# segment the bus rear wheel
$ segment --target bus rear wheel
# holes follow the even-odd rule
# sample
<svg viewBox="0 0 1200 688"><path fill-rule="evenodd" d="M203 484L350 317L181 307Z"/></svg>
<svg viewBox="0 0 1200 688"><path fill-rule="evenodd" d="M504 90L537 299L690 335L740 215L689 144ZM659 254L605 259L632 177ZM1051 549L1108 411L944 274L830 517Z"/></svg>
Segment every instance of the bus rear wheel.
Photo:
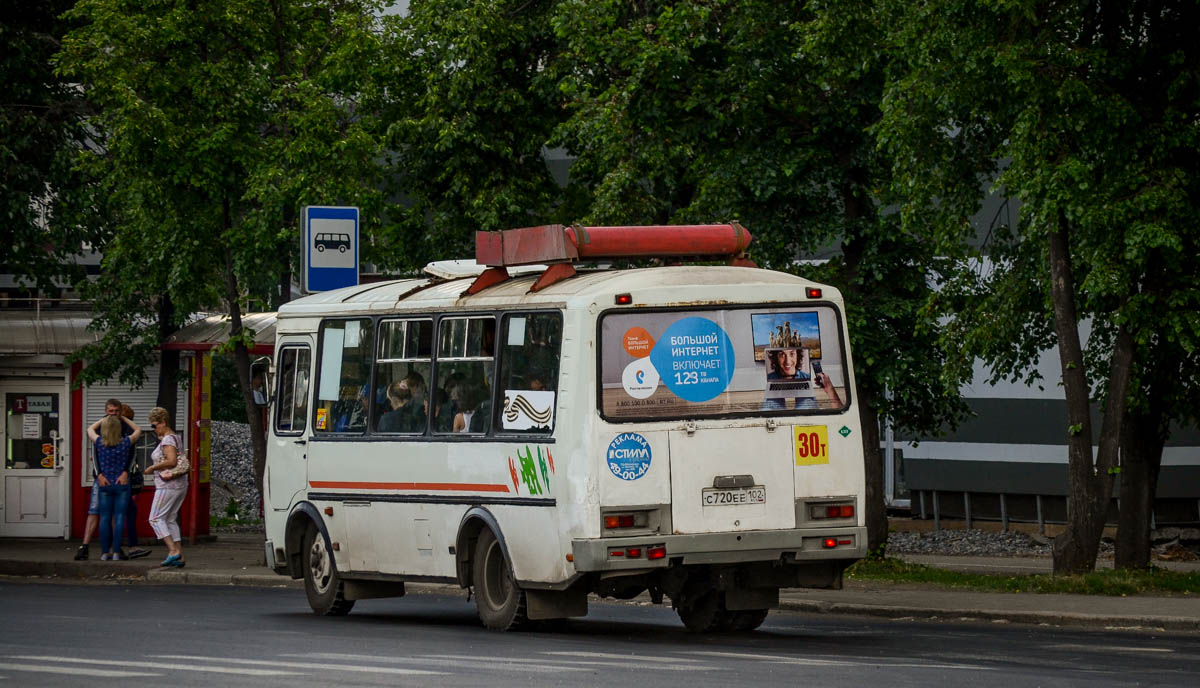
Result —
<svg viewBox="0 0 1200 688"><path fill-rule="evenodd" d="M747 632L757 629L767 618L769 611L768 609L753 609L728 612L730 616L729 623L729 629L733 631Z"/></svg>
<svg viewBox="0 0 1200 688"><path fill-rule="evenodd" d="M354 605L354 601L345 599L343 582L337 572L334 560L326 544L325 538L316 527L310 525L305 534L302 547L302 565L304 573L305 589L310 606L316 614L334 616L347 615Z"/></svg>
<svg viewBox="0 0 1200 688"><path fill-rule="evenodd" d="M696 633L717 632L728 630L732 621L731 613L725 610L723 600L723 595L714 590L709 590L698 597L686 600L684 604L679 605L676 609L678 615L688 631Z"/></svg>
<svg viewBox="0 0 1200 688"><path fill-rule="evenodd" d="M510 564L498 539L490 529L484 529L478 538L473 559L473 581L479 618L485 627L497 631L515 630L528 624L526 596L514 580Z"/></svg>

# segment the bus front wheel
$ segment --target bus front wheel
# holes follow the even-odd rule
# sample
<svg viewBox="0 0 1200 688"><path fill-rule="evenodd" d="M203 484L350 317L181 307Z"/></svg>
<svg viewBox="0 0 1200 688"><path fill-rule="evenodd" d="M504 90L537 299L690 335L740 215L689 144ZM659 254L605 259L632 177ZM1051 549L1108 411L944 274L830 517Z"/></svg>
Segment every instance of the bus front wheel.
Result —
<svg viewBox="0 0 1200 688"><path fill-rule="evenodd" d="M516 584L512 574L512 570L499 540L491 530L486 528L479 534L473 559L473 581L479 618L486 628L502 631L517 629L527 624L528 620L525 592Z"/></svg>
<svg viewBox="0 0 1200 688"><path fill-rule="evenodd" d="M316 527L309 525L303 541L302 558L306 596L315 614L334 616L346 615L354 605L354 600L345 600L343 584L337 572L335 562L326 544L325 538Z"/></svg>

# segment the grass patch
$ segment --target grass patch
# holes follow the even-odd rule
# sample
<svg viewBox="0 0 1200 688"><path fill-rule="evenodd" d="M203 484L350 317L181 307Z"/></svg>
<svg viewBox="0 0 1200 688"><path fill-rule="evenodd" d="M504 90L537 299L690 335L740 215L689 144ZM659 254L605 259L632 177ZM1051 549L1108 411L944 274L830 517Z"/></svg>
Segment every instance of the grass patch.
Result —
<svg viewBox="0 0 1200 688"><path fill-rule="evenodd" d="M1118 596L1167 593L1182 594L1200 593L1200 573L1181 573L1153 567L1143 570L1099 570L1090 574L1063 576L1039 575L995 575L964 573L935 568L894 558L868 559L857 562L847 570L847 577L856 580L887 581L901 583L923 583L970 590L997 592L1063 593Z"/></svg>
<svg viewBox="0 0 1200 688"><path fill-rule="evenodd" d="M262 519L240 519L236 517L226 517L210 516L210 527L231 527L240 526L245 527L262 525Z"/></svg>

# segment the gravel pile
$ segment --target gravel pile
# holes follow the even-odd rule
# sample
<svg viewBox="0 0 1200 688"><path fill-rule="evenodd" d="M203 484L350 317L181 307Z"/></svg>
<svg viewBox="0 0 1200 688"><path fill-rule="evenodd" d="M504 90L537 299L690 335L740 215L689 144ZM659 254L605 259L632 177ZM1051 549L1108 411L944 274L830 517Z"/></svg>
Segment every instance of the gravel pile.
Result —
<svg viewBox="0 0 1200 688"><path fill-rule="evenodd" d="M217 529L223 532L261 529L261 519L259 515L259 494L254 482L253 460L249 426L243 423L220 421L213 421L211 426L212 486L210 502L210 515L219 518L229 518L228 507L231 499L236 500L238 506L237 511L240 520L251 521L253 525Z"/></svg>
<svg viewBox="0 0 1200 688"><path fill-rule="evenodd" d="M888 534L887 549L892 553L1000 556L1025 555L1050 555L1050 542L1041 537L1040 541L1027 534L1015 531L995 532L976 530L956 530L945 529L928 533L908 532L894 532Z"/></svg>

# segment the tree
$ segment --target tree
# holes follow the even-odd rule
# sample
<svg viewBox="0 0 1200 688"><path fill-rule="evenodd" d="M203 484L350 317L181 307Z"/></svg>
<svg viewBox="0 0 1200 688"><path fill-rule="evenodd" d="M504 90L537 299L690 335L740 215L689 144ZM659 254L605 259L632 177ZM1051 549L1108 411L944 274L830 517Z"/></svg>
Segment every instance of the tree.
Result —
<svg viewBox="0 0 1200 688"><path fill-rule="evenodd" d="M906 193L905 224L933 226L948 254L958 255L973 231L968 222L986 187L1021 201L1021 218L1014 234L995 236L986 264L964 258L962 271L938 298L953 318L945 332L959 355L952 363L961 376L976 355L991 365L994 378L1024 379L1040 351L1058 345L1066 397L1069 482L1068 529L1053 545L1056 573L1092 570L1110 502L1122 436L1134 430L1125 415L1130 407L1153 428L1166 428L1162 412L1176 418L1180 411L1143 403L1153 391L1155 366L1177 375L1177 388L1160 392L1162 400L1175 400L1195 385L1194 355L1200 323L1192 313L1198 296L1188 257L1195 247L1197 216L1197 50L1192 32L1199 11L1193 2L1167 2L1152 6L1073 2L1016 2L999 5L963 0L945 0L917 5L894 3L891 38L898 61L885 95L880 141L896 160L897 177ZM1102 425L1094 433L1088 408L1091 399L1102 405ZM1089 322L1092 332L1085 343L1080 328ZM1147 481L1148 470L1129 477Z"/></svg>
<svg viewBox="0 0 1200 688"><path fill-rule="evenodd" d="M165 329L155 328L154 307L177 324L199 310L220 305L230 316L232 349L248 417L255 418L248 348L255 334L244 327L240 316L250 295L270 300L270 292L290 270L290 251L280 249L294 244L300 205L342 203L362 206L367 223L376 224L382 204L378 119L370 107L383 37L378 20L379 3L372 0L306 3L278 0L264 4L238 0L192 3L83 0L68 14L80 26L69 34L59 58L63 74L79 80L98 111L90 126L107 134L105 149L83 158L81 165L106 182L102 190L113 205L116 235L104 248L103 274L92 293L103 338L81 354L94 361L90 375L116 374L128 381L140 381L150 350L161 342ZM266 442L260 425L251 423L256 481L261 489Z"/></svg>
<svg viewBox="0 0 1200 688"><path fill-rule="evenodd" d="M391 24L389 71L383 78L390 95L388 140L404 205L379 238L377 257L383 266L416 270L432 260L473 255L474 232L574 220L567 192L556 183L545 161L546 147L554 127L563 117L553 69L557 44L548 20L554 1L418 0L410 3L408 14Z"/></svg>
<svg viewBox="0 0 1200 688"><path fill-rule="evenodd" d="M848 2L810 3L801 8L765 1L744 2L560 2L554 23L563 46L561 90L570 96L571 119L560 129L560 141L576 157L570 174L595 195L584 219L589 223L694 222L739 219L755 234L754 257L765 266L804 274L838 286L845 293L853 348L867 480L866 504L870 549L880 551L887 537L879 422L885 417L902 429L930 435L956 422L965 410L956 387L940 377L942 354L936 343L937 324L922 309L938 266L925 232L901 229L898 216L886 208L891 169L869 130L880 118L879 104L889 59L881 42L885 20L874 5ZM796 261L803 256L829 258L820 268Z"/></svg>
<svg viewBox="0 0 1200 688"><path fill-rule="evenodd" d="M74 4L72 0L50 0L10 3L0 29L0 82L6 86L0 102L0 245L5 247L4 264L20 283L46 290L68 287L84 277L84 269L75 259L86 244L102 243L107 232L93 186L73 168L72 163L80 149L96 149L99 135L87 128L88 105L78 87L55 74L52 59L71 24L60 15Z"/></svg>

